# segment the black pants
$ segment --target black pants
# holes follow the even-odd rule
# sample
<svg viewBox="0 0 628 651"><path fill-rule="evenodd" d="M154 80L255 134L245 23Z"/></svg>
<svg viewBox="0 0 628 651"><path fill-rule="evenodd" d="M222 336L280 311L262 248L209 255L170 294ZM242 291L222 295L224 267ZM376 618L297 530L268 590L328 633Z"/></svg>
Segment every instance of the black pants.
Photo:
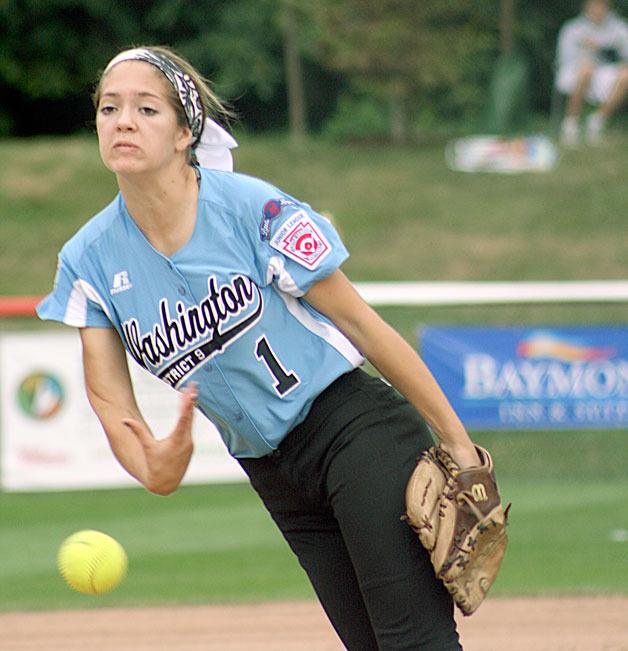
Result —
<svg viewBox="0 0 628 651"><path fill-rule="evenodd" d="M437 651L460 650L450 596L435 576L427 553L410 527L399 519L404 512L404 490L420 450L432 445L431 433L415 410L387 384L357 369L338 379L317 398L306 420L292 431L274 453L260 459L241 459L240 463L307 574L331 622L347 649L354 651L427 649Z"/></svg>

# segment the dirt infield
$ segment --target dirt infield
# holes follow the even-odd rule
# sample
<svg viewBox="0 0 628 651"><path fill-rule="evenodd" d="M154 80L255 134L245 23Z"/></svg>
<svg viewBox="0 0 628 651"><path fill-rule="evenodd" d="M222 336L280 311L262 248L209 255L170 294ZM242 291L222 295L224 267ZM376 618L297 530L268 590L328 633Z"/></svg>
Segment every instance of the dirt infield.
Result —
<svg viewBox="0 0 628 651"><path fill-rule="evenodd" d="M4 651L161 651L337 651L343 649L317 603L307 602L230 606L186 607L131 609L102 609L62 612L0 614L0 648ZM533 599L493 599L486 602L474 616L459 619L461 636L466 651L628 651L628 597L595 598Z"/></svg>

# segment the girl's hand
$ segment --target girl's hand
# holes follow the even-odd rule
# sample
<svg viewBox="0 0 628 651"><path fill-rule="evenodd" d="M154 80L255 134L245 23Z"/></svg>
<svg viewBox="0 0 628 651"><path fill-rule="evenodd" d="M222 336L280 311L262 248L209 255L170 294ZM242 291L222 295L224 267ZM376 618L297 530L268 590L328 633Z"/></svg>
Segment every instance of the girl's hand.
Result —
<svg viewBox="0 0 628 651"><path fill-rule="evenodd" d="M146 424L135 419L129 418L122 419L123 424L131 430L139 442L144 454L146 476L142 478L142 482L148 490L160 495L167 495L175 491L179 486L188 467L193 451L192 426L195 402L198 394L196 383L192 383L182 390L180 415L174 429L166 438L156 439Z"/></svg>

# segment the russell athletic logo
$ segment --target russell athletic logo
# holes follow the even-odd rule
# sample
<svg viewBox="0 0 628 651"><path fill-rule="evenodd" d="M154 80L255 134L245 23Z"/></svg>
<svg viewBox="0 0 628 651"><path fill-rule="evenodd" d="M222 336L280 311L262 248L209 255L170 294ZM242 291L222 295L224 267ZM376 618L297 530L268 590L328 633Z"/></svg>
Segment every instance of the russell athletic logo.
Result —
<svg viewBox="0 0 628 651"><path fill-rule="evenodd" d="M157 376L175 388L197 368L229 346L260 319L263 309L263 301L260 289L247 277L238 274L230 282L219 286L214 276L208 278L208 295L198 304L187 306L179 300L172 310L168 300L164 298L159 301L160 321L152 326L149 332L142 334L138 320L132 318L121 325L131 356L143 367L161 368Z"/></svg>
<svg viewBox="0 0 628 651"><path fill-rule="evenodd" d="M110 290L111 296L131 289L133 286L129 279L128 271L124 270L126 271L121 271L115 274L113 279L112 286Z"/></svg>

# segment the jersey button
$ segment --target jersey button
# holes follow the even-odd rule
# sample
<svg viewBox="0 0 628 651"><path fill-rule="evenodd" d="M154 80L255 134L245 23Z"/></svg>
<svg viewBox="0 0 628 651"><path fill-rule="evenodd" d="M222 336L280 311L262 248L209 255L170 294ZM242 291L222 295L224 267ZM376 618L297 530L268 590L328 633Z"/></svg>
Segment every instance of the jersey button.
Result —
<svg viewBox="0 0 628 651"><path fill-rule="evenodd" d="M184 287L180 286L179 285L178 290L180 295L185 295L186 293L186 289Z"/></svg>
<svg viewBox="0 0 628 651"><path fill-rule="evenodd" d="M235 415L235 420L238 422L242 421L244 416L243 416L242 412L240 412Z"/></svg>

